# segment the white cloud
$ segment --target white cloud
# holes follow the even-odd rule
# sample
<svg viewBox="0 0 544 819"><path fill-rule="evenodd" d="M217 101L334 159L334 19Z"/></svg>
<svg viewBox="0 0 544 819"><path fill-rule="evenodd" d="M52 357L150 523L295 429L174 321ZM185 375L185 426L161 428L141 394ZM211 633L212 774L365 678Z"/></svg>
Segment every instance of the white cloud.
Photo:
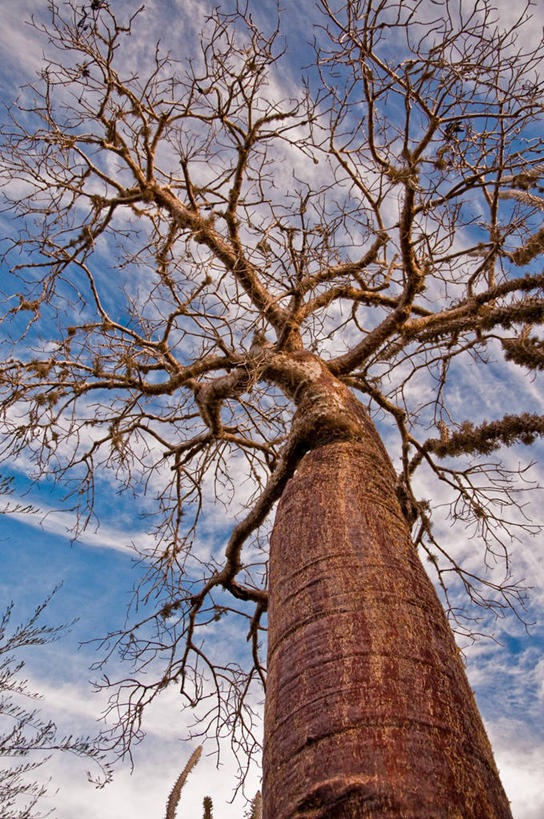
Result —
<svg viewBox="0 0 544 819"><path fill-rule="evenodd" d="M88 546L113 549L118 551L134 553L133 544L138 548L143 550L152 546L153 542L151 537L141 532L129 532L104 525L95 528L91 526L78 534L77 541ZM79 527L79 523L75 513L63 511L46 506L34 504L36 511L33 515L18 511L9 511L5 513L10 517L36 529L52 534L70 538ZM18 499L14 497L9 500L12 505L19 503L24 506L30 502L28 497Z"/></svg>
<svg viewBox="0 0 544 819"><path fill-rule="evenodd" d="M144 722L147 733L146 741L135 749L135 768L132 773L128 762L118 769L111 784L99 791L86 780L85 771L88 766L86 762L68 755L57 754L37 773L40 778L52 777L50 795L43 803L55 806L57 819L97 819L117 819L128 816L134 819L147 819L164 814L168 795L178 775L187 762L198 741L184 741L190 730L191 711L180 712L181 699L175 690L171 689L147 710ZM241 793L231 804L237 776L237 761L224 742L219 769L213 745L205 745L202 757L190 776L183 790L179 808L179 816L200 817L203 797L210 794L214 803L214 815L223 819L240 819L245 808L245 799ZM96 725L93 720L100 710L102 697L90 696L86 687L72 683L53 684L32 676L29 686L45 695L40 709L62 729L75 733L96 733ZM259 788L259 773L256 767L248 777L246 789L250 799Z"/></svg>
<svg viewBox="0 0 544 819"><path fill-rule="evenodd" d="M518 722L506 721L502 723L497 723L487 726L494 751L495 758L505 790L510 799L514 819L541 819L544 812L544 738L534 742L520 741L520 733L524 726Z"/></svg>

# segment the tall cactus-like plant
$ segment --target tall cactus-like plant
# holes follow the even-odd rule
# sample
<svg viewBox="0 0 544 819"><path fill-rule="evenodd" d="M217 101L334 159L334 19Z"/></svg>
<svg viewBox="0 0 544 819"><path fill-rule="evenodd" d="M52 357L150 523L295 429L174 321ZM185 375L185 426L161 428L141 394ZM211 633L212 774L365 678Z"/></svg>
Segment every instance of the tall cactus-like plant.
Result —
<svg viewBox="0 0 544 819"><path fill-rule="evenodd" d="M182 790L189 774L198 762L201 756L203 746L198 746L193 753L177 779L169 795L165 819L176 819L176 812L180 799ZM244 815L249 819L262 819L262 799L261 792L257 791L256 795L251 801L248 812ZM203 797L203 819L213 819L213 802L210 796Z"/></svg>
<svg viewBox="0 0 544 819"><path fill-rule="evenodd" d="M211 797L205 796L203 800L203 819L213 819L213 803Z"/></svg>
<svg viewBox="0 0 544 819"><path fill-rule="evenodd" d="M171 791L167 802L165 819L175 819L177 807L181 796L181 792L185 784L189 774L199 761L202 751L202 746L198 746L193 752L187 763L179 775Z"/></svg>
<svg viewBox="0 0 544 819"><path fill-rule="evenodd" d="M247 815L248 819L262 819L262 796L260 791L257 792L250 805L250 810Z"/></svg>

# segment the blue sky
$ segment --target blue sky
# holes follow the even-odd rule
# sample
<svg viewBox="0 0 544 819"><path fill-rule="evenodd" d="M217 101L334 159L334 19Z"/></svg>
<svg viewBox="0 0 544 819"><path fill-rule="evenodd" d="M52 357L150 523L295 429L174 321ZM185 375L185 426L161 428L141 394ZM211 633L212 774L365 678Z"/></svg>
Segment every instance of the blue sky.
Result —
<svg viewBox="0 0 544 819"><path fill-rule="evenodd" d="M118 493L110 475L99 476L96 493L101 525L93 522L74 544L69 537L76 521L60 490L47 481L32 486L25 475L25 459L7 463L15 478L14 499L30 500L41 512L28 518L12 513L0 517L0 607L14 599L16 620L20 620L62 580L62 584L45 617L54 624L79 618L69 634L56 644L29 652L26 658L33 688L44 693L43 712L57 721L64 731L93 732L94 721L105 705L103 698L90 693L89 681L101 673L88 670L97 657L95 644L79 644L123 626L128 603L145 567L135 561L131 544L145 546L148 541L142 512L149 511L151 501ZM516 819L537 819L544 814L544 727L542 717L544 698L544 577L542 535L524 535L514 546L513 574L528 585L527 628L511 613L496 622L488 618L478 628L496 639L482 639L473 644L459 639L467 660L467 671L480 706ZM147 738L135 750L133 775L128 766L120 768L113 784L99 792L85 781L85 764L63 757L52 758L46 772L54 778L50 796L60 818L115 819L122 816L144 819L163 815L167 794L195 744L182 741L189 729L190 714L182 711L175 691L169 689L146 717ZM458 402L467 406L467 416L490 417L506 392L532 412L544 412L541 377L531 378L518 368L490 367L486 384L468 365L457 374ZM42 47L25 21L32 13L42 14L44 4L25 0L17 4L6 4L0 63L4 103L40 66ZM198 817L203 795L213 795L216 815L226 819L242 816L244 802L240 797L229 805L237 765L227 745L223 742L221 768L216 769L213 745L209 745L183 793L181 814ZM174 42L186 42L199 27L206 5L195 1L154 0L148 4L148 37L172 37ZM287 9L284 24L288 43L305 44L311 37L311 23L316 16L314 3L305 0ZM216 504L210 511L203 535L203 548L220 549L235 511ZM458 527L452 529L446 515L436 524L443 538L475 561L465 534ZM543 448L538 445L532 453L522 446L505 455L511 468L534 457L542 460ZM422 496L440 500L431 476L422 471L418 487ZM533 522L541 518L542 496L535 495L527 512ZM258 770L253 771L247 784L250 797L258 787ZM544 485L544 466L534 466L532 478ZM278 79L290 88L296 69L291 62L291 72ZM296 48L300 64L310 57L310 48ZM504 20L513 14L511 4L503 3L500 10ZM275 5L261 4L258 14L269 17ZM393 443L394 435L384 427L385 441ZM226 639L234 645L235 625Z"/></svg>

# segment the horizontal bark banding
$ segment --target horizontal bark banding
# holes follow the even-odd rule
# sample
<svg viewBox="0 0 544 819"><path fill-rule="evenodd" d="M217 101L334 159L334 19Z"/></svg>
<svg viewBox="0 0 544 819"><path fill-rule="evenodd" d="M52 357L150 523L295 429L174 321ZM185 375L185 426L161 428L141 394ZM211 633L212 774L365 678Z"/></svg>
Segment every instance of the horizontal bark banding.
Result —
<svg viewBox="0 0 544 819"><path fill-rule="evenodd" d="M268 674L265 719L264 786L264 819L389 816L417 819L511 819L510 810L459 654L438 597L420 562L395 495L395 473L368 416L360 425L359 439L328 444L306 454L285 489L279 505L271 542L270 575ZM357 417L367 416L361 406Z"/></svg>

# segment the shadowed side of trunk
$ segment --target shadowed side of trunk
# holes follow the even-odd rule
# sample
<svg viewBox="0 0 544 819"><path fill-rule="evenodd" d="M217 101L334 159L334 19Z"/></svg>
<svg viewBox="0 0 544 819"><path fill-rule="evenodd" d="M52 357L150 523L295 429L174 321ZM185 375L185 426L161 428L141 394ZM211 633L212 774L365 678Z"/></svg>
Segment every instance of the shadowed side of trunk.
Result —
<svg viewBox="0 0 544 819"><path fill-rule="evenodd" d="M494 762L492 752L443 609L415 551L395 493L395 474L372 425L366 418L364 440L331 443L306 454L285 490L279 505L271 542L268 671L265 724L263 819L383 816L492 819L512 817Z"/></svg>

